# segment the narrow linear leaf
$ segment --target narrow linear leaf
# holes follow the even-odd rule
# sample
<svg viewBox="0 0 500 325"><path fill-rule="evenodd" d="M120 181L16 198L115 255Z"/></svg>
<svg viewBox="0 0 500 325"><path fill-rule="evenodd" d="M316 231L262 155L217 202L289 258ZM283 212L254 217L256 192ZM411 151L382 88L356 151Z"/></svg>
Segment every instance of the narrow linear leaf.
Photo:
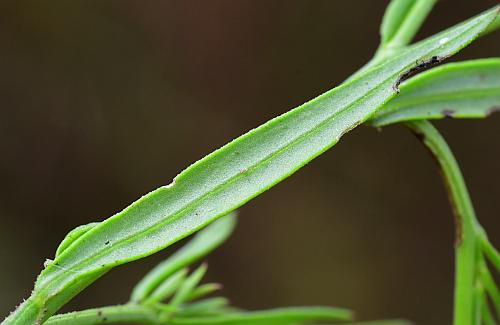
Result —
<svg viewBox="0 0 500 325"><path fill-rule="evenodd" d="M417 60L424 60L434 56L449 57L470 43L491 23L498 13L498 6L478 16L414 45L390 59L364 72L354 79L272 120L240 137L194 164L177 176L172 184L158 189L146 195L116 215L102 222L79 238L42 272L37 281L32 296L14 313L6 320L5 325L17 321L20 314L27 323L33 322L33 315L45 319L61 307L61 301L67 301L90 283L79 281L80 277L98 273L111 268L152 254L189 235L221 216L237 208L289 176L313 159L337 143L342 135L369 119L377 109L395 95L394 86L404 72L412 68ZM61 267L53 267L56 263Z"/></svg>
<svg viewBox="0 0 500 325"><path fill-rule="evenodd" d="M489 241L487 238L483 238L482 241L482 245L483 251L488 261L495 267L496 271L496 272L500 273L500 254L496 249Z"/></svg>
<svg viewBox="0 0 500 325"><path fill-rule="evenodd" d="M187 301L190 301L195 300L202 297L210 294L222 288L222 285L218 283L208 283L199 286L193 290L189 297L188 296Z"/></svg>
<svg viewBox="0 0 500 325"><path fill-rule="evenodd" d="M148 296L144 300L144 304L150 304L159 302L163 301L173 295L176 291L182 284L186 278L187 272L187 267L186 269L182 269L170 276L166 279Z"/></svg>
<svg viewBox="0 0 500 325"><path fill-rule="evenodd" d="M291 307L289 308L281 308L264 311L259 311L239 313L233 313L228 315L224 315L205 317L175 318L170 321L172 325L187 325L194 324L201 325L208 324L229 325L243 324L250 325L259 324L274 325L287 324L295 322L328 321L333 321L350 320L352 315L349 310L327 307Z"/></svg>
<svg viewBox="0 0 500 325"><path fill-rule="evenodd" d="M490 308L486 295L482 294L481 296L480 307L481 318L482 322L477 324L492 325L496 325L496 321L495 321L490 309Z"/></svg>
<svg viewBox="0 0 500 325"><path fill-rule="evenodd" d="M193 237L189 242L167 259L159 264L148 273L134 288L131 295L131 301L138 302L144 299L160 283L175 272L195 262L209 253L222 244L231 234L236 224L236 217L235 213L231 213L226 216L218 220L205 228Z"/></svg>
<svg viewBox="0 0 500 325"><path fill-rule="evenodd" d="M185 302L202 279L206 272L207 268L206 264L203 264L195 270L182 284L172 299L169 304L174 307L175 307Z"/></svg>
<svg viewBox="0 0 500 325"><path fill-rule="evenodd" d="M227 298L221 297L214 297L196 302L188 305L182 310L178 313L178 317L183 318L197 316L216 315L221 313L221 309L226 307L230 304Z"/></svg>
<svg viewBox="0 0 500 325"><path fill-rule="evenodd" d="M485 265L483 265L480 270L481 272L480 277L481 275L481 281L484 287L486 292L490 298L495 309L498 318L500 321L500 291L497 286L491 274Z"/></svg>
<svg viewBox="0 0 500 325"><path fill-rule="evenodd" d="M500 58L492 58L445 64L420 74L401 85L401 93L381 108L370 122L374 126L378 127L405 121L439 119L447 117L454 118L484 118L500 109Z"/></svg>

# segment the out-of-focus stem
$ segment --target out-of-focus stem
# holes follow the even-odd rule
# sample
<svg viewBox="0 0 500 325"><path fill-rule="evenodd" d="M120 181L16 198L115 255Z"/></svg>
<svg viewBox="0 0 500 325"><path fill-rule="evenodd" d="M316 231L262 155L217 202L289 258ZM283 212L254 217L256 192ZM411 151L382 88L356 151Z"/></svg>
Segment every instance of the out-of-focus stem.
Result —
<svg viewBox="0 0 500 325"><path fill-rule="evenodd" d="M456 231L455 291L454 304L454 325L469 325L474 324L478 306L475 305L475 283L479 254L479 240L482 230L477 221L474 210L468 191L458 164L452 152L441 134L428 121L406 122L406 124L430 151L440 167L455 217Z"/></svg>

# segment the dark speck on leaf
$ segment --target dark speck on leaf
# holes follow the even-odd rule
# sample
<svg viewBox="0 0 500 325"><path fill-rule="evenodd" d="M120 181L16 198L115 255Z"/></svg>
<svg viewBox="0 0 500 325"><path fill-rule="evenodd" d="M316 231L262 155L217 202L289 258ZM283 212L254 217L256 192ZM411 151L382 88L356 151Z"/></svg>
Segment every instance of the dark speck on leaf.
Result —
<svg viewBox="0 0 500 325"><path fill-rule="evenodd" d="M100 310L98 310L97 314L98 316L102 316L102 311Z"/></svg>
<svg viewBox="0 0 500 325"><path fill-rule="evenodd" d="M105 242L105 245L107 245L111 242L109 240Z"/></svg>
<svg viewBox="0 0 500 325"><path fill-rule="evenodd" d="M452 110L450 110L446 109L442 111L442 115L445 117L449 117L449 118L453 117L453 116L455 112Z"/></svg>

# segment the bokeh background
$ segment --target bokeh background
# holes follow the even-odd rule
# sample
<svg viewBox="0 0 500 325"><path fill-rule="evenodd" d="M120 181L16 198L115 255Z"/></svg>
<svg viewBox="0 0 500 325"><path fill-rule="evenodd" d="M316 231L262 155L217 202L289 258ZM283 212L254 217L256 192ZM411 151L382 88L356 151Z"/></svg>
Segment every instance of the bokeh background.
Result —
<svg viewBox="0 0 500 325"><path fill-rule="evenodd" d="M174 176L188 165L251 128L337 85L370 58L378 42L378 27L387 1L269 1L218 0L204 1L11 1L0 1L0 266L0 315L5 315L28 294L45 258L51 258L64 235L75 226L111 216L148 191L171 182ZM224 292L235 305L251 309L293 305L325 304L353 308L361 319L403 317L425 325L451 324L453 270L453 222L444 190L431 158L407 130L397 126L378 131L362 126L345 136L340 143L287 180L241 208L239 225L234 236L221 248L209 256L208 280L224 282ZM495 244L500 247L500 222L499 218L500 176L499 115L480 121L441 121L436 123L450 142L462 166L480 218ZM113 270L70 303L64 310L72 310L126 301L131 288L151 267L171 253L167 250L153 256ZM463 20L497 3L489 0L441 0L418 35L419 39ZM495 33L476 42L453 60L499 56L500 36Z"/></svg>

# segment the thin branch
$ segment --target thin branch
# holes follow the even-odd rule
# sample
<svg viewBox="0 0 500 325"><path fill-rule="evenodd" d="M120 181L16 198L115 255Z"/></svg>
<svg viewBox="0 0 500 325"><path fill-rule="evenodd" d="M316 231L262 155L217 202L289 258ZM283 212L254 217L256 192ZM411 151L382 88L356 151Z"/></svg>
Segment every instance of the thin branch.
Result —
<svg viewBox="0 0 500 325"><path fill-rule="evenodd" d="M110 306L79 311L56 315L49 318L43 325L86 325L112 323L129 323L152 324L161 324L161 318L157 311L151 308L136 304L127 304L123 305Z"/></svg>
<svg viewBox="0 0 500 325"><path fill-rule="evenodd" d="M474 324L475 315L477 311L474 288L477 274L478 240L481 230L476 218L473 206L463 177L457 162L451 150L442 136L428 121L417 121L405 123L429 150L439 165L454 213L456 226L455 298L454 305L454 325L469 325Z"/></svg>

